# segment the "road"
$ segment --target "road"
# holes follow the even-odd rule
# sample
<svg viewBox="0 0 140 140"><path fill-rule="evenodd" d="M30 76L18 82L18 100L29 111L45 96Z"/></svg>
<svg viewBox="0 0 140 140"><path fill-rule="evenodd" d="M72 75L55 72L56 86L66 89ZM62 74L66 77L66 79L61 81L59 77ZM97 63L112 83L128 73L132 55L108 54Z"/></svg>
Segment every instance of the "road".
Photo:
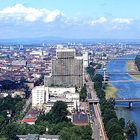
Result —
<svg viewBox="0 0 140 140"><path fill-rule="evenodd" d="M23 109L21 112L23 113L26 112L28 106L31 104L32 100L32 93L27 100L26 98L25 106L24 104Z"/></svg>
<svg viewBox="0 0 140 140"><path fill-rule="evenodd" d="M90 103L89 105L90 109L91 117L92 115L92 120L93 124L90 126L92 126L93 134L94 137L92 138L95 140L108 140L108 139L105 132L104 125L102 120L100 108L100 104L99 103L95 104L91 103L93 104ZM96 99L98 98L95 91L93 87L93 84L91 80L87 74L88 80L89 81L85 84L87 85L88 99Z"/></svg>
<svg viewBox="0 0 140 140"><path fill-rule="evenodd" d="M95 112L93 104L89 104L90 114L91 115L90 118L91 122L92 134L92 139L96 140L100 140L100 134L98 122ZM91 96L91 93L88 91L88 98L92 97ZM90 89L86 89L88 90Z"/></svg>

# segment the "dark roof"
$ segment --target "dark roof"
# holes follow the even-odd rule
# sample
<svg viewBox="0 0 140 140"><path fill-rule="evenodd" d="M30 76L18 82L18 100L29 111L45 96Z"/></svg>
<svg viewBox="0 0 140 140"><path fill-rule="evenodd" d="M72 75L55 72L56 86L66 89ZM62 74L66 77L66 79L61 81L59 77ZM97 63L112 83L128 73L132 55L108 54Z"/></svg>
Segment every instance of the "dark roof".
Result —
<svg viewBox="0 0 140 140"><path fill-rule="evenodd" d="M59 139L59 135L48 135L42 134L44 135L40 135L40 138L44 138L53 139Z"/></svg>
<svg viewBox="0 0 140 140"><path fill-rule="evenodd" d="M39 140L39 134L30 134L26 135L18 135L16 136L19 140L21 138L27 140Z"/></svg>
<svg viewBox="0 0 140 140"><path fill-rule="evenodd" d="M19 139L21 138L27 140L39 140L41 138L46 138L50 140L53 139L59 140L59 135L49 135L45 134L41 135L37 134L29 134L27 135L19 135L15 136Z"/></svg>
<svg viewBox="0 0 140 140"><path fill-rule="evenodd" d="M39 135L37 134L28 134L25 140L39 140Z"/></svg>
<svg viewBox="0 0 140 140"><path fill-rule="evenodd" d="M77 114L73 114L73 123L77 125L83 125L88 124L88 115L87 114L79 113Z"/></svg>

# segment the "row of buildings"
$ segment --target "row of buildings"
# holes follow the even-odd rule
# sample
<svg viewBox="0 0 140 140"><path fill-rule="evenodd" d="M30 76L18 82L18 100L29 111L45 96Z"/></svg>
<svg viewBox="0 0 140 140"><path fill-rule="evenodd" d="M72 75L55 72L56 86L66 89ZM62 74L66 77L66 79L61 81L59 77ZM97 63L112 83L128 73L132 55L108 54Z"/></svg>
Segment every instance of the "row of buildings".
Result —
<svg viewBox="0 0 140 140"><path fill-rule="evenodd" d="M43 109L46 113L50 111L56 101L63 101L67 103L68 111L73 114L72 116L69 116L74 124L80 124L82 121L82 124L87 125L88 123L88 118L86 113L86 115L82 114L74 114L72 113L76 112L80 110L84 110L87 111L88 109L86 104L80 102L80 97L79 93L77 89L81 89L84 83L84 60L82 56L77 56L76 53L75 49L71 49L59 47L56 51L56 55L52 60L51 68L51 72L49 76L45 76L44 81L44 85L37 86L32 89L32 107L25 116L20 122L22 123L35 124L36 121L38 116ZM87 60L86 58L86 63L88 63Z"/></svg>

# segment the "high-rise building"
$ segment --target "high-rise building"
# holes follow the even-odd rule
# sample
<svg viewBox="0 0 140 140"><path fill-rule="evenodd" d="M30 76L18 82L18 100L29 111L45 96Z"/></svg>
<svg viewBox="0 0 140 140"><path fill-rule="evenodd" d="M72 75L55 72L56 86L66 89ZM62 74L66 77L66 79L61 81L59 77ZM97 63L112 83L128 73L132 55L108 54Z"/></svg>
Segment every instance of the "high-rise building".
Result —
<svg viewBox="0 0 140 140"><path fill-rule="evenodd" d="M88 63L89 65L88 61L90 61L88 59L89 55L88 57L88 52L83 52L83 65L85 68L88 67Z"/></svg>
<svg viewBox="0 0 140 140"><path fill-rule="evenodd" d="M83 85L83 57L79 56L76 56L76 54L75 49L62 48L58 48L56 51L56 58L52 60L52 69L51 76L45 78L45 86L55 85L59 85L67 87L75 87L73 86L82 87Z"/></svg>

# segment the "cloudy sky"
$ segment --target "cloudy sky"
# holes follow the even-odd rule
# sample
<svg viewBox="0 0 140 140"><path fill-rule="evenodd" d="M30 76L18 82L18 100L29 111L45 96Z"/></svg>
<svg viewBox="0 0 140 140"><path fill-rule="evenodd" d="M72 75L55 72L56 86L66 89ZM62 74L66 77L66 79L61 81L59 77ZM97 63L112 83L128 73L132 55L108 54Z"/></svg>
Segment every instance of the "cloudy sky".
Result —
<svg viewBox="0 0 140 140"><path fill-rule="evenodd" d="M0 0L0 39L19 38L29 38L51 36L57 37L72 38L98 38L105 39L103 38L124 39L140 39L140 0Z"/></svg>

